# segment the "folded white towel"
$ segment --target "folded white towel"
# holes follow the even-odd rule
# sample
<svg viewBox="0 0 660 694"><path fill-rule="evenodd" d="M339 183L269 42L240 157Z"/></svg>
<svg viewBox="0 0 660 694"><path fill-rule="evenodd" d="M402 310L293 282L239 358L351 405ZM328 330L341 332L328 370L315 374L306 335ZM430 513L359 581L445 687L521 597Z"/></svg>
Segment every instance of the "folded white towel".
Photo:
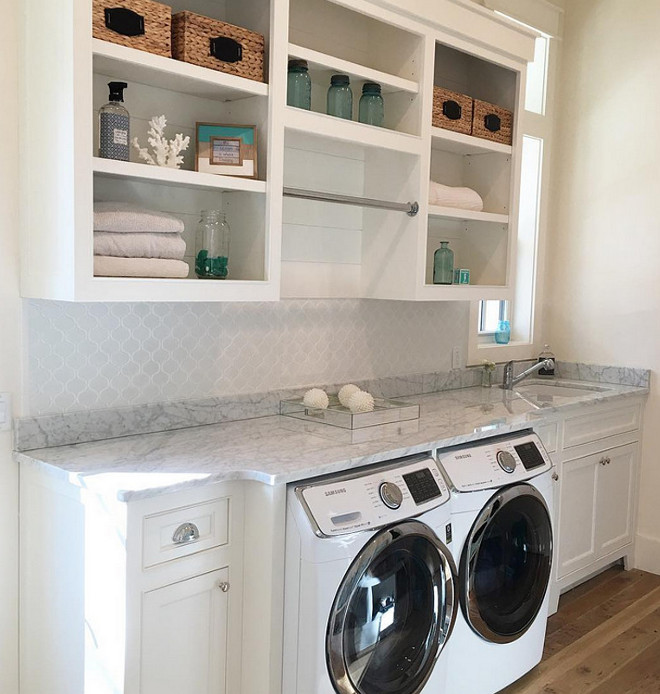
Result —
<svg viewBox="0 0 660 694"><path fill-rule="evenodd" d="M475 190L465 187L457 187L444 185L430 180L429 193L429 204L434 205L477 211L483 211L483 201L481 197Z"/></svg>
<svg viewBox="0 0 660 694"><path fill-rule="evenodd" d="M164 233L119 233L94 231L94 255L101 256L109 256L133 258L150 258L182 260L186 250L186 244L180 234Z"/></svg>
<svg viewBox="0 0 660 694"><path fill-rule="evenodd" d="M127 258L100 256L94 256L94 276L117 277L173 278L183 278L187 277L189 270L188 264L180 260L164 259L132 258Z"/></svg>
<svg viewBox="0 0 660 694"><path fill-rule="evenodd" d="M180 219L170 214L142 208L136 205L119 202L94 202L94 230L121 233L133 232L144 233L152 232L159 233L183 233L184 225Z"/></svg>

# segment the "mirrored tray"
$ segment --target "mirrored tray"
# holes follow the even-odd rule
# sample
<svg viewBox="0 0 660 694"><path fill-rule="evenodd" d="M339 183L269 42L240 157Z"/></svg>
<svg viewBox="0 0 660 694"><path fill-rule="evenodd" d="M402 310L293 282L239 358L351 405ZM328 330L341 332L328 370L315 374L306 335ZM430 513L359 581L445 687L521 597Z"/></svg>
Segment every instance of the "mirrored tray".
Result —
<svg viewBox="0 0 660 694"><path fill-rule="evenodd" d="M336 395L328 397L330 401L327 409L313 408L305 406L302 398L285 399L280 402L280 414L298 419L326 424L347 429L357 429L402 421L418 419L420 411L419 405L393 400L375 399L373 412L353 413L347 408L340 404Z"/></svg>

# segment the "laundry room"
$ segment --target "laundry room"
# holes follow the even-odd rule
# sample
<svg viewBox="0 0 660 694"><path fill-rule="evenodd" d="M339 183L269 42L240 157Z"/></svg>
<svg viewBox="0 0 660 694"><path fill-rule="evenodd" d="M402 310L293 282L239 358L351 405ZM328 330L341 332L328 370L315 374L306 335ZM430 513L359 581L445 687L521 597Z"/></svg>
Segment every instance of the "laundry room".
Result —
<svg viewBox="0 0 660 694"><path fill-rule="evenodd" d="M2 126L0 260L0 518L6 535L0 573L0 693L5 694L565 694L660 693L660 472L655 464L660 293L657 286L660 203L655 171L660 139L655 123L660 5L650 0L70 0L5 0Z"/></svg>

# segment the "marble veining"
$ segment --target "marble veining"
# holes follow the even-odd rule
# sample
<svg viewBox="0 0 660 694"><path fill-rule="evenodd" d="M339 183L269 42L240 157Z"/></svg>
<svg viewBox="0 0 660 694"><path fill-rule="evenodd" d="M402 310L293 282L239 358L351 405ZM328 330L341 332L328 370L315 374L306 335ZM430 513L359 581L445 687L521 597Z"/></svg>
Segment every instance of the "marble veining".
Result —
<svg viewBox="0 0 660 694"><path fill-rule="evenodd" d="M612 385L603 391L585 391L584 395L568 399L561 397L561 404L545 403L541 409L515 393L497 388L465 388L411 397L408 401L420 403L421 415L418 421L380 427L377 437L334 429L328 426L279 416L269 416L96 442L56 447L15 454L17 461L27 465L38 465L43 470L75 484L113 494L124 500L157 495L193 486L234 479L249 480L275 485L325 474L526 428L538 423L549 413L591 408L598 403L639 396L649 391L642 387Z"/></svg>
<svg viewBox="0 0 660 694"><path fill-rule="evenodd" d="M345 382L311 384L295 388L258 393L147 404L118 408L69 412L16 419L14 423L14 448L21 451L109 439L138 434L145 434L219 423L270 416L278 413L280 400L301 395L310 387L321 387L334 394ZM352 381L360 387L381 398L401 398L476 386L481 382L481 368L465 368L452 370ZM650 379L648 370L557 362L558 375L567 379L634 386L648 388ZM494 380L498 384L502 379L502 365L496 369ZM517 371L525 366L519 365Z"/></svg>

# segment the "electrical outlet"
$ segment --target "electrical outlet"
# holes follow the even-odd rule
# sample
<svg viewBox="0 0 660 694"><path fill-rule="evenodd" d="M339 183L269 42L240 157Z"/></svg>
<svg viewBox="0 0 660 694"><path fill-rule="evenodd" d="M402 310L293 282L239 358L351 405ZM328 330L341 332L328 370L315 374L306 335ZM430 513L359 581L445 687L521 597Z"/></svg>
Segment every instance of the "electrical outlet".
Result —
<svg viewBox="0 0 660 694"><path fill-rule="evenodd" d="M11 425L11 402L10 393L4 392L0 394L0 431L9 430Z"/></svg>
<svg viewBox="0 0 660 694"><path fill-rule="evenodd" d="M461 349L458 345L452 348L452 369L456 369L461 368L462 364L462 358Z"/></svg>

